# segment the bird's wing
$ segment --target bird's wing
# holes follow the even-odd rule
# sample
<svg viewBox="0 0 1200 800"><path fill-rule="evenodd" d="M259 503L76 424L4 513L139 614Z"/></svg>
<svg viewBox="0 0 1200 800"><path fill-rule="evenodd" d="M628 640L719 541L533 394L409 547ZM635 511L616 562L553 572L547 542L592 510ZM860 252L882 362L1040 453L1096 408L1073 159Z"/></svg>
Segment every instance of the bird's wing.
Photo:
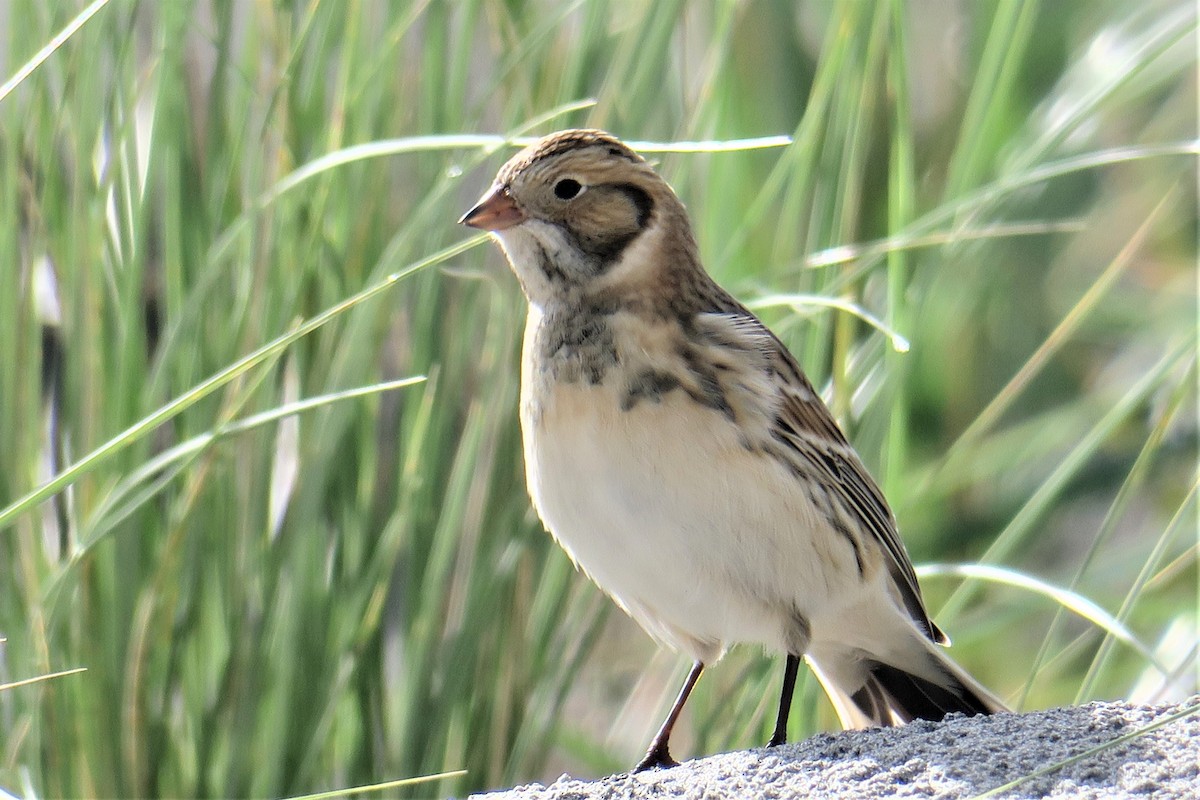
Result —
<svg viewBox="0 0 1200 800"><path fill-rule="evenodd" d="M782 342L747 309L739 307L702 315L725 331L726 345L736 338L771 372L771 382L777 392L774 418L768 426L770 436L778 446L770 449L798 479L815 481L832 490L832 500L872 538L864 543L853 529L840 530L855 547L877 545L882 547L889 573L908 612L930 639L942 645L949 641L931 620L924 606L915 572L897 530L895 520L879 488L839 428L825 404Z"/></svg>

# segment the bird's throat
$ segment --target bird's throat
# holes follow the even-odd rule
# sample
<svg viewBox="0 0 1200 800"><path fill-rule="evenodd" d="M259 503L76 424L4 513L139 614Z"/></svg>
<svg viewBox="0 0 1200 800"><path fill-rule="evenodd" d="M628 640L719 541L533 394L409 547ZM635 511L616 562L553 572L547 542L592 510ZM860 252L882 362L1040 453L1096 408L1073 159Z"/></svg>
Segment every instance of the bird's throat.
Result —
<svg viewBox="0 0 1200 800"><path fill-rule="evenodd" d="M613 308L597 303L582 301L576 303L556 302L542 308L526 343L526 356L546 378L552 381L570 383L582 382L593 385L600 385L609 371L618 365L619 359L611 322Z"/></svg>

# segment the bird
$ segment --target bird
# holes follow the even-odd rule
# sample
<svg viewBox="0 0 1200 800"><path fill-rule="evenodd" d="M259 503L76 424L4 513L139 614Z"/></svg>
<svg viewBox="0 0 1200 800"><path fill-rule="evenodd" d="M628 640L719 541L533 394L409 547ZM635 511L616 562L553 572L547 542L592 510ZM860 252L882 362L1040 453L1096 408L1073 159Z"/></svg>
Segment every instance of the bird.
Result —
<svg viewBox="0 0 1200 800"><path fill-rule="evenodd" d="M579 568L657 642L692 658L692 666L672 707L634 771L675 766L668 739L702 671L735 644L757 644L784 655L783 684L770 746L783 745L801 658L811 667L846 729L1000 712L1005 705L942 652L948 640L927 613L915 573L884 495L794 357L769 329L704 270L687 211L674 191L649 162L613 135L593 128L553 132L525 147L502 166L488 190L458 222L492 233L518 281L528 305L522 348L519 411L528 493L543 525Z"/></svg>

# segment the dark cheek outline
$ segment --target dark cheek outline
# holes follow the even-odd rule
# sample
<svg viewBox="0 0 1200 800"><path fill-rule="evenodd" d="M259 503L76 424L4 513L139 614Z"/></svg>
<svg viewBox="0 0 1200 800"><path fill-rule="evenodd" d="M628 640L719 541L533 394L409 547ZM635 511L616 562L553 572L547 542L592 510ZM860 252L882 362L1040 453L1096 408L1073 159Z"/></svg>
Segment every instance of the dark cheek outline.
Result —
<svg viewBox="0 0 1200 800"><path fill-rule="evenodd" d="M648 221L653 212L654 204L649 194L639 187L632 184L618 184L613 187L624 194L637 210L637 226L639 230L645 228Z"/></svg>
<svg viewBox="0 0 1200 800"><path fill-rule="evenodd" d="M587 255L594 264L593 274L602 274L616 262L627 247L644 231L649 220L653 213L653 201L645 191L631 184L616 184L608 187L623 194L636 211L636 228L629 233L610 237L599 237L587 238L582 236L569 225L563 225L568 237L575 248Z"/></svg>

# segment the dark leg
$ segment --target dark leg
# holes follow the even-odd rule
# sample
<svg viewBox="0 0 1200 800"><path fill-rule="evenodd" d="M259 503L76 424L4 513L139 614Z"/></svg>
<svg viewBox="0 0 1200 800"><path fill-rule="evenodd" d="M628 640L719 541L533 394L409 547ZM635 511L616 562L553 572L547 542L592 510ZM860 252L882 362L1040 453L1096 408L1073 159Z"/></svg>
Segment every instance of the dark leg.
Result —
<svg viewBox="0 0 1200 800"><path fill-rule="evenodd" d="M670 767L679 765L669 754L669 737L682 709L704 668L704 663L696 661L691 669L667 717L652 741L645 756L635 767L633 771L638 772L657 767Z"/></svg>
<svg viewBox="0 0 1200 800"><path fill-rule="evenodd" d="M785 744L787 739L787 724L793 697L800 659L799 656L789 654L786 658L782 689L775 730L767 746L773 747Z"/></svg>

